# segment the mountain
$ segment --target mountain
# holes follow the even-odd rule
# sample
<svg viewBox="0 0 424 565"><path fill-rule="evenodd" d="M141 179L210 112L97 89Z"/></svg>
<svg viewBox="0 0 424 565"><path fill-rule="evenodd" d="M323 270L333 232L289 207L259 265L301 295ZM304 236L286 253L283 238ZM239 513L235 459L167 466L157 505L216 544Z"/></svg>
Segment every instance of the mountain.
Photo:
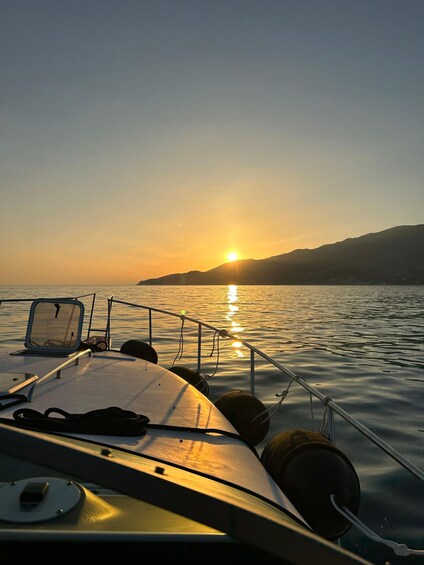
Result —
<svg viewBox="0 0 424 565"><path fill-rule="evenodd" d="M287 253L259 260L241 260L223 264L208 271L194 271L172 274L157 278L140 281L138 285L225 285L230 284L249 285L346 284L350 285L363 284L393 284L420 285L424 284L424 224L412 226L400 226L331 244L327 244L315 249L300 249Z"/></svg>

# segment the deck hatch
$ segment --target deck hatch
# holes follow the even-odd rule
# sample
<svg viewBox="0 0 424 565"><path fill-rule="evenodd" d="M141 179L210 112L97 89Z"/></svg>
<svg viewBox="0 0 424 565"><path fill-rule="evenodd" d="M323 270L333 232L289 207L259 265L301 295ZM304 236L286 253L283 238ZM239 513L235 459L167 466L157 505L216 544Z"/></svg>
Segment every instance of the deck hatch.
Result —
<svg viewBox="0 0 424 565"><path fill-rule="evenodd" d="M25 342L25 346L30 353L39 353L56 355L59 354L67 354L75 352L80 347L84 314L84 304L78 300L68 299L43 299L36 299L31 306Z"/></svg>

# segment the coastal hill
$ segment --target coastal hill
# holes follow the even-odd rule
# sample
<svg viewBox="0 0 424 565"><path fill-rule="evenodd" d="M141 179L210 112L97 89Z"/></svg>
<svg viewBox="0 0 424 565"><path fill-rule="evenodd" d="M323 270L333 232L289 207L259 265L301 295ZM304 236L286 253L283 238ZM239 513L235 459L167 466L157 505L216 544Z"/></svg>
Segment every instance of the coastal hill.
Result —
<svg viewBox="0 0 424 565"><path fill-rule="evenodd" d="M300 249L287 253L259 260L249 259L226 263L205 272L195 271L167 275L157 278L140 281L137 285L224 285L231 284L248 285L345 284L349 285L364 284L389 284L420 285L424 284L424 223L413 226L400 226L331 244L327 244L315 249Z"/></svg>

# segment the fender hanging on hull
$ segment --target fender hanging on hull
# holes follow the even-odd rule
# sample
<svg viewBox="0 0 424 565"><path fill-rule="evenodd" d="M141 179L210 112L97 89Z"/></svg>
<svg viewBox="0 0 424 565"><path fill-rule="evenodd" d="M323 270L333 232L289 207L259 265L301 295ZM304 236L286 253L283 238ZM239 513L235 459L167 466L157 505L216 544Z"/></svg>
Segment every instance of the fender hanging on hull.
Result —
<svg viewBox="0 0 424 565"><path fill-rule="evenodd" d="M277 434L265 447L261 455L262 463L283 491L293 503L311 527L321 536L330 540L338 539L349 530L352 524L333 507L330 497L333 493L338 506L345 506L354 514L358 514L360 499L360 483L354 467L346 455L336 447L333 443L320 433L302 429L295 429Z"/></svg>

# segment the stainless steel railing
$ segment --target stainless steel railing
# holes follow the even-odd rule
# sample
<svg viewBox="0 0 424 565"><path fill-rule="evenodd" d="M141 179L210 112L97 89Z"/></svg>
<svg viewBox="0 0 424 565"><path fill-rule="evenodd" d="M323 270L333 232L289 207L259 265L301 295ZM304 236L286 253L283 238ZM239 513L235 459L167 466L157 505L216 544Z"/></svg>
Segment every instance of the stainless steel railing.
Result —
<svg viewBox="0 0 424 565"><path fill-rule="evenodd" d="M364 425L348 413L332 399L326 396L304 379L259 349L237 336L224 329L219 329L212 325L188 316L153 307L119 300L111 296L108 300L108 316L106 334L108 341L110 340L112 307L113 303L148 311L148 321L149 343L152 346L153 338L153 312L181 319L182 326L187 322L197 325L197 371L201 373L202 353L202 327L213 331L219 337L240 342L250 351L250 392L255 395L256 381L255 361L257 355L272 365L292 381L296 382L312 395L321 401L326 410L328 433L331 440L335 443L335 428L334 413L338 414L340 417L371 441L416 477L424 481L424 471L411 462Z"/></svg>

